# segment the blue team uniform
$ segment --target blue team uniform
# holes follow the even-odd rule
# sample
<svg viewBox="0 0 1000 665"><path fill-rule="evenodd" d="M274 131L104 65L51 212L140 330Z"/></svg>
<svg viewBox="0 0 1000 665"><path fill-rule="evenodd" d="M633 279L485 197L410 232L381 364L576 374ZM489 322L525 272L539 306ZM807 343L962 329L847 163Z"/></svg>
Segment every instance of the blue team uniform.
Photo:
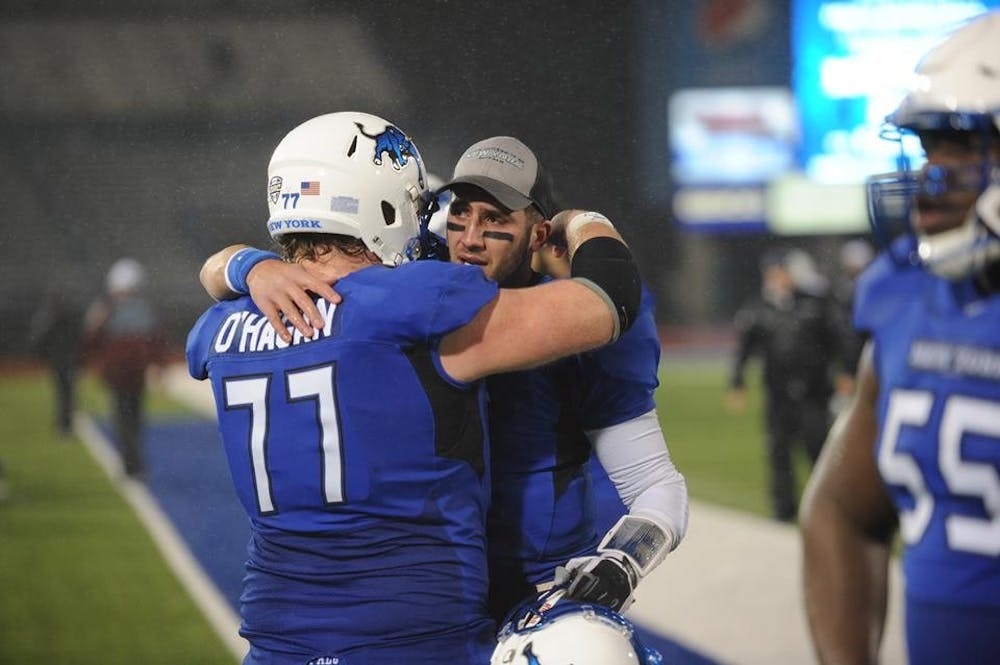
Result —
<svg viewBox="0 0 1000 665"><path fill-rule="evenodd" d="M900 530L904 541L903 568L906 580L906 612L908 651L912 663L1000 663L1000 405L1000 296L984 298L975 293L971 282L951 283L919 268L896 268L884 254L866 271L858 285L855 310L855 326L874 335L875 366L879 382L877 463L900 517Z"/></svg>
<svg viewBox="0 0 1000 665"><path fill-rule="evenodd" d="M316 340L295 337L290 345L283 343L248 297L215 305L198 320L188 337L187 357L192 377L211 379L222 437L234 485L252 525L241 604L242 633L253 645L246 663L292 665L327 662L348 665L420 662L487 663L494 644L494 624L486 614L487 572L484 525L489 496L488 448L484 425L485 399L481 384L465 385L443 377L436 349L442 335L468 322L498 291L477 268L425 261L391 269L376 265L356 272L336 283L344 303L317 302L325 320Z"/></svg>
<svg viewBox="0 0 1000 665"><path fill-rule="evenodd" d="M644 291L640 313L632 327L614 344L530 370L488 377L490 428L493 451L493 496L488 521L492 615L499 619L516 603L534 592L535 585L550 581L557 567L573 557L593 554L602 534L597 531L592 481L588 465L592 447L583 431L614 426L653 410L660 349L651 293Z"/></svg>

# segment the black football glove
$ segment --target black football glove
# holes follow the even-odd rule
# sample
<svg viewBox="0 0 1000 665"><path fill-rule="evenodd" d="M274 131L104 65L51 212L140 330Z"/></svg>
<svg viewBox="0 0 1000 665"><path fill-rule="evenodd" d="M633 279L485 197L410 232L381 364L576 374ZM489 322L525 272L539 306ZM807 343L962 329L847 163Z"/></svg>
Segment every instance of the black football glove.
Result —
<svg viewBox="0 0 1000 665"><path fill-rule="evenodd" d="M634 602L633 593L639 578L625 559L608 554L597 556L576 558L567 563L565 568L568 575L568 588L564 598L581 602L588 602L603 605L617 612L623 612Z"/></svg>

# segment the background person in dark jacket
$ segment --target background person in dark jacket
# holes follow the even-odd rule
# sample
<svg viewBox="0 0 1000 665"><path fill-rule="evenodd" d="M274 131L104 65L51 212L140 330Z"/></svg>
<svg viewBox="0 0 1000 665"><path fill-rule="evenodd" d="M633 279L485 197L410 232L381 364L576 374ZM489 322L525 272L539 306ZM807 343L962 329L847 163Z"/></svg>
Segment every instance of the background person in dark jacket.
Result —
<svg viewBox="0 0 1000 665"><path fill-rule="evenodd" d="M55 426L60 435L68 436L72 429L72 416L75 409L75 387L77 370L80 360L80 347L84 308L69 295L56 291L46 296L41 307L36 311L31 321L29 331L29 346L36 355L47 364L51 373L54 392L55 414Z"/></svg>
<svg viewBox="0 0 1000 665"><path fill-rule="evenodd" d="M141 442L147 368L164 363L165 344L156 313L140 292L145 280L145 269L134 259L124 258L115 262L107 274L107 293L92 305L87 313L84 330L86 355L112 394L114 430L121 450L125 474L135 478L141 478L144 470Z"/></svg>
<svg viewBox="0 0 1000 665"><path fill-rule="evenodd" d="M810 256L801 250L778 249L768 252L761 261L762 288L761 297L740 309L734 321L738 339L733 359L726 403L730 410L740 412L746 408L745 369L750 359L756 357L761 360L765 401L766 449L769 472L770 497L775 518L782 521L794 521L797 511L797 493L792 464L792 447L797 443L802 445L811 463L819 457L830 423L829 403L834 391L834 368L843 364L844 333L829 291L829 282L816 271Z"/></svg>

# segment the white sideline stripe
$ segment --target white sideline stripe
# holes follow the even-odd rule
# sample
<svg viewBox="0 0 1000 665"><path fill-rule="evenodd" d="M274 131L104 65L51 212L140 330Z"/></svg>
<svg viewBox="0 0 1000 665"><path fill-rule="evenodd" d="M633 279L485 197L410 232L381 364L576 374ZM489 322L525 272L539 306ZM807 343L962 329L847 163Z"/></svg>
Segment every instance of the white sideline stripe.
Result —
<svg viewBox="0 0 1000 665"><path fill-rule="evenodd" d="M119 455L90 417L78 412L74 419L74 430L92 456L140 519L170 568L209 622L213 629L239 663L250 648L248 644L238 633L240 620L186 545L145 485L125 476Z"/></svg>

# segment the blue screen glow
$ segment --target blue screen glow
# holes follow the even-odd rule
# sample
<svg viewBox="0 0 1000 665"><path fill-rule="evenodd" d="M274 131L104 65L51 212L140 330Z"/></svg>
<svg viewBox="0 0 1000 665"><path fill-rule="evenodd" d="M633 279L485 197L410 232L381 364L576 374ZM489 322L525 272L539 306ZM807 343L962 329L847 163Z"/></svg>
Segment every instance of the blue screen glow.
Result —
<svg viewBox="0 0 1000 665"><path fill-rule="evenodd" d="M997 0L984 2L872 0L850 1L798 0L794 3L792 28L793 88L802 128L800 163L807 177L816 182L830 184L861 183L868 175L894 170L899 152L898 145L879 138L884 118L894 110L903 96L919 58L951 31L972 17L1000 4ZM919 147L914 140L906 149L914 158L919 154Z"/></svg>

